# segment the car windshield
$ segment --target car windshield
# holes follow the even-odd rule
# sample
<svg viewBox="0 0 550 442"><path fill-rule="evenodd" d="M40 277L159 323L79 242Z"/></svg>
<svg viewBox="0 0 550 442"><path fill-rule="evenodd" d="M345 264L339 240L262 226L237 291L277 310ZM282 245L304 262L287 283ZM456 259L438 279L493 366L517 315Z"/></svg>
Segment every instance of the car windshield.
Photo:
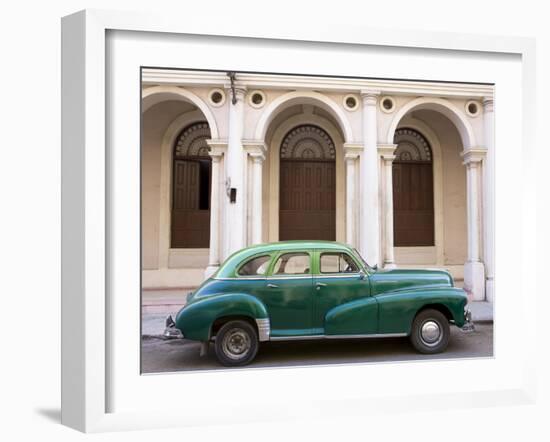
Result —
<svg viewBox="0 0 550 442"><path fill-rule="evenodd" d="M365 267L369 272L370 273L375 271L375 269L368 264L362 256L357 249L354 248L353 251L355 252L356 256L360 258L361 262L363 263Z"/></svg>

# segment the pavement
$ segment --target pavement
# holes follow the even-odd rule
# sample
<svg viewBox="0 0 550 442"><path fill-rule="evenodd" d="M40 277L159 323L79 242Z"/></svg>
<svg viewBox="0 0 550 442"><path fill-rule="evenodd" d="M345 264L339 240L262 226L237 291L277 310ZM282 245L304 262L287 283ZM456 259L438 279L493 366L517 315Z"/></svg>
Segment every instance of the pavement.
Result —
<svg viewBox="0 0 550 442"><path fill-rule="evenodd" d="M476 332L465 333L452 325L449 346L445 352L434 355L425 355L416 352L407 338L386 338L364 339L273 342L261 343L257 356L252 363L242 368L231 368L231 370L239 370L245 368L267 368L325 365L357 363L370 363L439 360L445 360L463 358L493 358L493 323L481 323L476 325ZM183 339L166 340L159 336L149 336L142 337L141 368L142 373L157 373L208 370L227 370L228 368L220 365L215 358L213 342L209 345L208 355L200 356L200 343Z"/></svg>

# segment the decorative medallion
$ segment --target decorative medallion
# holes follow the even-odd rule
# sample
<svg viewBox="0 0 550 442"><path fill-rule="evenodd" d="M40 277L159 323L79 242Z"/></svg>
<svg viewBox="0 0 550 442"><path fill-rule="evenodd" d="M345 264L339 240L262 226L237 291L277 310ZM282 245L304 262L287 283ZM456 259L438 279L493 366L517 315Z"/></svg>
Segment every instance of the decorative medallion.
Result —
<svg viewBox="0 0 550 442"><path fill-rule="evenodd" d="M322 129L313 125L302 125L291 130L285 137L282 143L280 155L282 159L306 159L335 160L335 147L333 142L329 135Z"/></svg>
<svg viewBox="0 0 550 442"><path fill-rule="evenodd" d="M211 137L209 126L207 122L199 122L191 125L184 129L179 136L176 143L174 156L179 157L186 157L209 156L209 147L206 141Z"/></svg>
<svg viewBox="0 0 550 442"><path fill-rule="evenodd" d="M394 141L397 146L395 153L396 158L395 161L400 161L405 162L409 161L422 162L432 162L432 154L430 146L425 137L415 130L407 128L403 128L395 130Z"/></svg>

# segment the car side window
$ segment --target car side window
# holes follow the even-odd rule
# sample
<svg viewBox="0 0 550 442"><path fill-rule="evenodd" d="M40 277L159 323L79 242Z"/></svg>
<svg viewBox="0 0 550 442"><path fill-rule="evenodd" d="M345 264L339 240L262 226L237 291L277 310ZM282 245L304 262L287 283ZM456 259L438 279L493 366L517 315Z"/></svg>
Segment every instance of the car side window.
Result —
<svg viewBox="0 0 550 442"><path fill-rule="evenodd" d="M269 255L261 255L263 256L258 256L251 259L246 262L239 269L237 273L240 276L252 276L265 275L270 262L271 256Z"/></svg>
<svg viewBox="0 0 550 442"><path fill-rule="evenodd" d="M273 275L299 275L308 274L311 272L310 267L310 257L308 253L285 253L278 258L273 269Z"/></svg>
<svg viewBox="0 0 550 442"><path fill-rule="evenodd" d="M359 271L358 267L354 261L349 255L345 253L340 253L331 252L327 253L322 253L320 257L320 273L356 273Z"/></svg>

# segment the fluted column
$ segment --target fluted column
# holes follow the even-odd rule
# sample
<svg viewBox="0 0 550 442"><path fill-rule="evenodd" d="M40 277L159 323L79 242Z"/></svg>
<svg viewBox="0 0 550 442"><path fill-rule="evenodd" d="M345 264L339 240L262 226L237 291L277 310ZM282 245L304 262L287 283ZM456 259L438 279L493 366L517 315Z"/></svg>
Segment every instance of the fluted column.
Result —
<svg viewBox="0 0 550 442"><path fill-rule="evenodd" d="M485 149L477 148L473 148L465 151L462 155L464 159L463 163L466 167L467 179L467 215L468 237L468 258L465 265L464 276L464 288L472 294L474 300L485 300L485 273L480 253L481 249L480 245L481 237L481 213L482 207L481 194L481 171L482 163L486 153Z"/></svg>
<svg viewBox="0 0 550 442"><path fill-rule="evenodd" d="M353 247L355 244L355 237L354 233L355 227L355 203L354 205L356 190L355 182L356 178L355 170L356 158L348 156L345 157L346 169L346 242Z"/></svg>
<svg viewBox="0 0 550 442"><path fill-rule="evenodd" d="M362 121L363 137L363 150L360 161L360 221L359 225L360 251L370 266L378 265L380 254L379 198L377 139L377 103L380 92L367 90L361 92L363 103Z"/></svg>
<svg viewBox="0 0 550 442"><path fill-rule="evenodd" d="M358 216L358 201L357 176L358 178L357 169L358 159L363 148L362 144L346 143L344 146L344 155L346 171L346 241L350 246L357 247L358 245L357 232Z"/></svg>
<svg viewBox="0 0 550 442"><path fill-rule="evenodd" d="M484 137L487 154L485 162L484 173L484 224L485 231L484 240L484 257L486 277L486 297L487 301L493 302L494 298L494 157L495 153L494 138L494 102L492 97L487 97L483 99Z"/></svg>
<svg viewBox="0 0 550 442"><path fill-rule="evenodd" d="M384 234L383 238L384 248L384 268L395 268L394 247L394 231L393 208L393 161L395 157L394 153L397 146L394 144L378 145L378 150L381 156L383 163L383 175L384 179L383 200L383 212Z"/></svg>
<svg viewBox="0 0 550 442"><path fill-rule="evenodd" d="M227 147L227 142L219 142L209 139L208 143L210 147L210 155L212 160L211 177L210 217L210 229L209 260L207 268L205 272L206 279L213 274L218 268L220 264L221 254L221 240L220 233L222 197L221 189L223 180L223 171L221 167L221 161L224 153Z"/></svg>
<svg viewBox="0 0 550 442"><path fill-rule="evenodd" d="M266 147L264 141L246 140L242 144L251 159L251 169L250 179L251 181L248 185L249 193L251 194L250 221L250 238L252 244L258 244L262 242L263 214L263 165L266 153Z"/></svg>
<svg viewBox="0 0 550 442"><path fill-rule="evenodd" d="M229 93L235 98L235 103L229 102L229 113L228 144L226 158L226 186L227 192L226 217L223 225L227 256L245 246L245 225L244 200L245 196L244 181L244 153L242 144L242 140L244 123L244 108L245 88L237 85L233 90L229 89ZM229 190L232 188L236 189L236 201L232 203L229 200Z"/></svg>

